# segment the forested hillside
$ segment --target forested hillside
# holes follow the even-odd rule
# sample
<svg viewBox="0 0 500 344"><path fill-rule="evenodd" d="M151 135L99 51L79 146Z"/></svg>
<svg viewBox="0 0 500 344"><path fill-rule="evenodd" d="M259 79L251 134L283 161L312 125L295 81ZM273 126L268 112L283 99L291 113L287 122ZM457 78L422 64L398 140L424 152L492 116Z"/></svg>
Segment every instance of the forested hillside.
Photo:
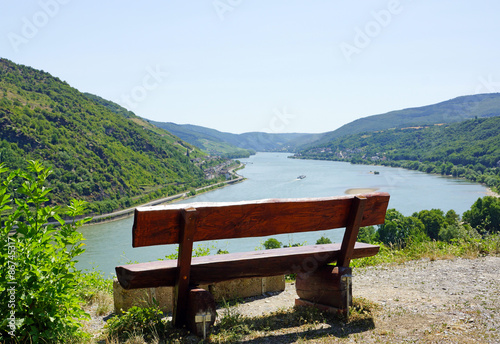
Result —
<svg viewBox="0 0 500 344"><path fill-rule="evenodd" d="M151 125L118 105L98 97L82 93L47 73L0 58L0 160L12 169L24 167L27 159L37 159L54 171L49 181L54 189L52 202L66 204L70 198L84 199L90 202L93 211L103 213L143 201L207 184L199 159L196 164L190 160L204 155L201 151L167 132Z"/></svg>
<svg viewBox="0 0 500 344"><path fill-rule="evenodd" d="M316 141L309 144L303 145L302 149L306 149L315 146L327 144L331 141L349 135L373 131L385 130L391 128L401 128L425 125L442 124L447 124L459 122L472 118L476 118L500 116L500 93L490 93L486 94L481 94L462 96L435 104L424 106L392 111L387 113L360 118L341 127L333 131L325 133Z"/></svg>
<svg viewBox="0 0 500 344"><path fill-rule="evenodd" d="M217 135L217 133L224 134L212 129L204 128L205 130L196 130L192 128L202 128L197 126L187 125L183 125L167 122L161 122L149 121L153 124L158 127L166 130L184 140L207 152L208 153L223 156L229 158L246 158L251 155L255 154L255 150L238 147L224 140L222 135ZM227 134L231 136L235 134Z"/></svg>
<svg viewBox="0 0 500 344"><path fill-rule="evenodd" d="M500 117L472 119L448 125L434 125L385 130L352 135L333 140L328 143L305 150L295 155L295 158L324 159L393 166L398 166L423 171L429 173L437 173L456 176L483 183L498 191L500 187Z"/></svg>
<svg viewBox="0 0 500 344"><path fill-rule="evenodd" d="M164 122L150 122L159 127L167 130L186 141L201 148L209 149L221 145L228 145L231 147L238 147L249 152L260 151L283 151L290 152L294 151L298 145L303 145L317 140L322 134L284 133L250 132L239 134L228 133L209 128L188 124L179 124Z"/></svg>

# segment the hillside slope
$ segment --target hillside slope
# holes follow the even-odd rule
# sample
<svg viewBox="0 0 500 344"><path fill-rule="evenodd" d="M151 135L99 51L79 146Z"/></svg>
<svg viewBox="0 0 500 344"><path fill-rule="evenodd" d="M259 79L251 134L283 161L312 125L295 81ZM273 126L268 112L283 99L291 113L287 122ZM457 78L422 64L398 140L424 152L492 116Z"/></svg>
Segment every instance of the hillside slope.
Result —
<svg viewBox="0 0 500 344"><path fill-rule="evenodd" d="M152 124L169 132L187 142L211 154L223 156L229 158L243 158L248 157L253 154L255 154L255 150L238 147L224 140L224 134L231 135L235 134L222 133L216 130L192 125L181 125L169 122L164 122L148 121Z"/></svg>
<svg viewBox="0 0 500 344"><path fill-rule="evenodd" d="M182 125L173 123L157 122L150 121L155 125L168 131L188 142L201 148L206 146L208 141L213 145L220 143L224 143L233 147L237 147L251 151L295 151L297 144L301 145L315 141L320 137L320 134L288 133L276 133L252 132L237 134L223 132L213 129L195 125L187 124Z"/></svg>
<svg viewBox="0 0 500 344"><path fill-rule="evenodd" d="M95 96L83 94L57 78L47 73L14 63L5 59L0 60L0 161L13 169L22 167L27 159L41 160L54 171L50 181L55 189L53 203L65 203L72 198L78 198L93 202L93 211L106 212L141 201L162 196L208 183L201 168L191 162L191 158L204 155L194 147L165 131L148 124L132 113L112 103Z"/></svg>
<svg viewBox="0 0 500 344"><path fill-rule="evenodd" d="M354 134L366 132L370 132L392 128L399 128L446 123L446 124L464 121L465 119L475 118L500 116L500 93L491 93L487 94L482 94L463 96L435 104L425 106L393 111L387 113L370 116L358 119L343 126L333 131L325 133L320 139L314 142L303 145L299 149L303 149L326 144L330 141L342 137Z"/></svg>

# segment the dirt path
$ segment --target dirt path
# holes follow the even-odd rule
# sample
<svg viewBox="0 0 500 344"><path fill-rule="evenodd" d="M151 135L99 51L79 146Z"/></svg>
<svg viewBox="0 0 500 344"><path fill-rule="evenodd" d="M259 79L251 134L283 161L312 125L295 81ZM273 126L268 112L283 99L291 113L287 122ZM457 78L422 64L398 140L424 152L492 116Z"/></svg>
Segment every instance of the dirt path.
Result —
<svg viewBox="0 0 500 344"><path fill-rule="evenodd" d="M369 267L355 270L353 281L353 297L362 297L379 305L374 315L374 328L342 337L326 337L305 341L310 342L401 343L500 343L500 257L486 257L472 260L462 259L432 261L424 260L409 262L402 265ZM242 315L253 316L260 315L291 306L296 296L294 284L288 284L284 292L265 298L249 300L238 306L238 310ZM304 342L300 335L290 333L280 336L280 343ZM264 338L252 338L251 343L272 342Z"/></svg>

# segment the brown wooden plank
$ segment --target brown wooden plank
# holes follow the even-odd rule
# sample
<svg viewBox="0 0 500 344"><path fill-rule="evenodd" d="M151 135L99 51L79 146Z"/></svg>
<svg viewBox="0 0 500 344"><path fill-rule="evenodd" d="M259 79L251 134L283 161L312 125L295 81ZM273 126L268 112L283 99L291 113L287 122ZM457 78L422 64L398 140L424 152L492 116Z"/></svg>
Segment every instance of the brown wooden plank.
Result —
<svg viewBox="0 0 500 344"><path fill-rule="evenodd" d="M190 280L192 284L206 284L240 278L281 275L291 273L307 274L313 272L320 266L334 262L338 259L341 244L335 244L315 245L238 253L192 258ZM166 260L120 266L115 268L118 279L123 288L127 289L157 287L174 285L177 266L177 260ZM379 246L361 243L355 243L352 259L372 256L378 253Z"/></svg>
<svg viewBox="0 0 500 344"><path fill-rule="evenodd" d="M364 196L356 196L352 202L351 209L346 228L343 238L340 255L338 260L337 265L341 267L349 267L352 255L359 231L359 230L367 200Z"/></svg>
<svg viewBox="0 0 500 344"><path fill-rule="evenodd" d="M352 299L352 289L350 283L345 283L342 278L343 275L352 275L352 269L348 268L341 268L330 266L323 266L313 273L309 274L306 278L298 274L295 283L297 295L302 299L312 302L330 306L342 309L348 308Z"/></svg>
<svg viewBox="0 0 500 344"><path fill-rule="evenodd" d="M187 327L189 331L200 337L205 338L211 327L215 322L217 316L216 305L213 295L209 292L203 289L197 288L189 290L189 299L187 313Z"/></svg>
<svg viewBox="0 0 500 344"><path fill-rule="evenodd" d="M176 278L174 294L173 320L175 327L181 327L187 324L187 316L190 278L190 273L192 256L193 238L196 230L197 212L195 208L188 208L181 211L184 224L181 228L179 242L180 240L176 271Z"/></svg>
<svg viewBox="0 0 500 344"><path fill-rule="evenodd" d="M169 205L137 208L135 212L133 231L133 247L137 247L178 243L181 220L180 210L185 207L195 207L198 213L197 228L194 241L213 240L232 238L255 237L289 233L325 230L346 227L352 203L355 196L345 196L341 197L308 199L285 199L230 203L201 203ZM367 199L361 226L383 224L390 196L386 193L363 194Z"/></svg>

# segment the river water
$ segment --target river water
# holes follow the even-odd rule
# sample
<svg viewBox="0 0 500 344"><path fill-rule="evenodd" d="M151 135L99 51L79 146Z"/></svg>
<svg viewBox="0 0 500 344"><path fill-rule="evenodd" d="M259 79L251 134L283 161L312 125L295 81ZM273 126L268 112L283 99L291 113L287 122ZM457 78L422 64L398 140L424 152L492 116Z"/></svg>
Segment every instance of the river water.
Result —
<svg viewBox="0 0 500 344"><path fill-rule="evenodd" d="M478 198L486 195L487 190L484 186L459 179L426 174L421 172L388 167L365 165L354 165L342 162L288 159L289 153L258 153L250 158L239 160L247 164L239 173L248 179L243 182L212 191L178 203L238 201L277 198L322 197L345 195L346 191L353 188L366 188L389 193L391 197L389 207L395 208L406 216L424 209L440 208L445 212L453 208L460 215L471 206ZM78 267L84 269L96 268L107 274L114 273L114 267L131 262L143 262L155 260L176 251L176 245L168 245L139 248L132 248L131 239L132 217L107 223L86 226L80 229L86 239L86 252L79 257ZM264 242L267 238L249 238L198 243L204 248L210 248L213 253L220 249L235 252L254 250ZM319 237L324 236L329 238L334 242L341 242L344 229L336 229L322 232L275 236L282 244L303 243L314 244ZM305 179L298 179L298 175L306 175Z"/></svg>

